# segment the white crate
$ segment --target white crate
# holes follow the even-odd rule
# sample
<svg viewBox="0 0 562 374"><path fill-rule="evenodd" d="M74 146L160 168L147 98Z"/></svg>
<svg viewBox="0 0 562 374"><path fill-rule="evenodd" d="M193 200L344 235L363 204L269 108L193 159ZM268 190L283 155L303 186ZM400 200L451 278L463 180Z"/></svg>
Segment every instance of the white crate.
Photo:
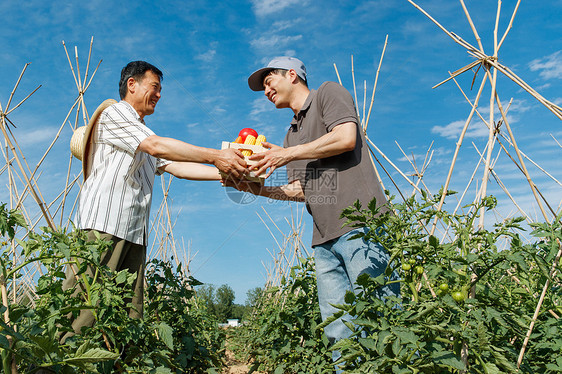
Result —
<svg viewBox="0 0 562 374"><path fill-rule="evenodd" d="M223 141L221 148L222 149L232 148L242 150L251 150L254 154L263 152L267 150L267 149L259 145L250 145ZM252 171L244 177L249 181L258 182L263 185L265 180L264 174L258 176ZM258 162L250 160L246 155L245 160L248 166L253 166ZM226 178L228 178L228 176L221 172L221 175Z"/></svg>

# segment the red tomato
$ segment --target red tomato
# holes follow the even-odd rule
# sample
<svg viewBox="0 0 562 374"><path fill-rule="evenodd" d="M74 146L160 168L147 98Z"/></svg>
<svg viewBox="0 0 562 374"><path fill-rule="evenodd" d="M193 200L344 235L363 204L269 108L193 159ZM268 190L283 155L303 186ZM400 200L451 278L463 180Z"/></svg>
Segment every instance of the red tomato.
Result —
<svg viewBox="0 0 562 374"><path fill-rule="evenodd" d="M244 143L246 139L247 136L250 135L254 136L256 138L258 137L258 133L253 129L249 128L244 128L238 133L239 137L241 137L241 143Z"/></svg>

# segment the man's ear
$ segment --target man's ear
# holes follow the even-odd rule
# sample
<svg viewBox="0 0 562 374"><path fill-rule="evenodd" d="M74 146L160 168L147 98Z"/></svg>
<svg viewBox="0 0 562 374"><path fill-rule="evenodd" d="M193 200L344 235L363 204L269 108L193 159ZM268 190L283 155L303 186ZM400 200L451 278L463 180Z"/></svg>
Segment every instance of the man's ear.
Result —
<svg viewBox="0 0 562 374"><path fill-rule="evenodd" d="M286 74L287 74L289 78L291 83L298 83L299 81L298 75L294 69L289 69L291 70L288 70Z"/></svg>
<svg viewBox="0 0 562 374"><path fill-rule="evenodd" d="M127 86L128 90L130 93L134 93L136 88L136 81L133 77L129 77L127 81Z"/></svg>

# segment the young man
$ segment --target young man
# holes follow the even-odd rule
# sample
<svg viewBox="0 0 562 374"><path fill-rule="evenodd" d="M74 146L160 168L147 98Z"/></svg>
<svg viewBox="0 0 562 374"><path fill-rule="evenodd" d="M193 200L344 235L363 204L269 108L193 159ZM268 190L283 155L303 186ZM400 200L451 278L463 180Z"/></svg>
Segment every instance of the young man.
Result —
<svg viewBox="0 0 562 374"><path fill-rule="evenodd" d="M378 205L383 205L386 200L371 163L364 137L358 125L358 120L352 96L340 84L325 81L316 91L308 88L305 65L294 57L278 57L269 62L267 66L254 72L248 79L249 87L255 91L263 90L267 98L278 108L290 108L294 114L282 148L269 143L261 143L270 150L251 157L258 161L255 169L259 175L269 168L268 177L275 169L286 165L289 184L273 187L246 186L247 191L263 196L284 200L293 200L305 202L314 222L312 245L314 252L320 309L324 320L338 310L331 304L343 304L346 291L353 290L357 276L363 273L376 277L383 273L390 257L382 246L359 239L347 240L366 228L354 229L342 226L345 221L339 218L342 211L358 199L364 207L376 196ZM351 331L339 320L325 327L325 332L331 342L347 337ZM399 284L384 288L379 297L399 294ZM339 358L339 352L333 352L334 361Z"/></svg>
<svg viewBox="0 0 562 374"><path fill-rule="evenodd" d="M130 312L130 316L138 318L142 316L145 261L152 192L155 175L167 172L179 178L197 180L221 180L218 170L240 177L246 172L246 164L241 153L236 150L217 150L195 146L175 139L157 136L144 122L144 118L154 112L161 95L162 71L145 61L133 61L122 69L119 87L121 101L108 107L101 113L97 126L93 127L90 153L83 156L84 170L86 180L80 193L78 210L75 223L78 229L86 230L90 239L94 240L97 234L113 243L113 249L104 253L102 262L115 271L127 269L132 273L137 273L134 289L135 295L132 301L134 307ZM76 334L84 326L91 326L94 318L90 312L84 311L71 323ZM69 268L64 288L71 288L74 284L74 275ZM212 164L214 167L202 164Z"/></svg>

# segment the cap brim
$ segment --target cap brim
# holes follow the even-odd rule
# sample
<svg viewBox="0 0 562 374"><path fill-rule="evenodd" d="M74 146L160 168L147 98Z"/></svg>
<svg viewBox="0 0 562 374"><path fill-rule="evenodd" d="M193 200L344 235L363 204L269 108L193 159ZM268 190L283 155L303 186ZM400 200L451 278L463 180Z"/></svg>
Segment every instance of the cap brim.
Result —
<svg viewBox="0 0 562 374"><path fill-rule="evenodd" d="M256 91L262 91L264 90L263 81L264 78L267 73L275 69L276 68L267 67L258 70L251 74L249 78L248 79L248 84L251 90Z"/></svg>

